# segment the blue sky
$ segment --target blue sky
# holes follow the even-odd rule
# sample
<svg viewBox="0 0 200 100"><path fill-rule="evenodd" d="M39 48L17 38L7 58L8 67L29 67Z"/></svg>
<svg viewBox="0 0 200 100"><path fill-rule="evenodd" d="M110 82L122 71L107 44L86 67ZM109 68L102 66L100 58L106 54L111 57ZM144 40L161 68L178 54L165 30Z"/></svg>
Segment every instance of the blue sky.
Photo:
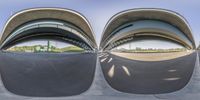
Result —
<svg viewBox="0 0 200 100"><path fill-rule="evenodd" d="M39 7L58 7L72 9L81 13L88 19L91 24L93 29L96 36L97 43L99 44L101 36L101 35L106 24L111 17L115 14L121 11L129 9L138 8L160 8L167 9L175 11L179 13L185 17L189 23L192 29L193 35L197 46L198 44L199 46L200 36L200 13L199 9L200 9L199 3L200 5L200 0L5 0L1 0L0 3L0 28L1 32L6 22L9 18L9 17L17 12L22 10L25 9Z"/></svg>

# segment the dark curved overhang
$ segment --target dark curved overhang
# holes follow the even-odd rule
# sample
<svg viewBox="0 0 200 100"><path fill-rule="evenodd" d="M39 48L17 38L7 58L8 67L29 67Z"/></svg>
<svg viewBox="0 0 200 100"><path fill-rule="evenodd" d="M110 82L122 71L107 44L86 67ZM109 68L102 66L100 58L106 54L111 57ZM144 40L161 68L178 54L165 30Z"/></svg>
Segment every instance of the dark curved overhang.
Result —
<svg viewBox="0 0 200 100"><path fill-rule="evenodd" d="M45 40L43 39L48 40L55 40L69 43L77 46L82 48L86 50L92 50L93 48L88 45L84 40L74 34L72 34L69 32L68 31L54 28L35 28L37 29L33 29L25 31L18 35L17 35L6 42L4 42L4 43L1 47L1 49L6 49L11 47L17 44L21 44L20 43L29 41L34 40ZM68 33L71 35L61 34L63 33ZM48 30L49 32L45 31ZM36 32L38 33L35 33ZM50 33L51 32L53 33Z"/></svg>
<svg viewBox="0 0 200 100"><path fill-rule="evenodd" d="M146 8L144 9L132 9L124 11L121 12L113 16L106 25L105 27L101 38L100 47L101 48L106 44L107 40L105 40L110 34L122 25L127 24L127 23L136 21L141 20L156 20L160 21L165 22L172 25L178 29L182 32L183 32L186 37L191 41L193 49L196 47L195 44L190 27L187 21L179 14L175 12L163 9Z"/></svg>
<svg viewBox="0 0 200 100"><path fill-rule="evenodd" d="M66 40L72 40L76 43L72 43L76 45L76 46L83 47L86 49L88 48L88 49L92 50L93 48L91 41L87 41L90 40L84 36L82 31L80 30L76 27L65 22L57 20L48 19L38 20L37 20L29 22L25 23L27 24L22 25L19 27L8 36L1 45L1 49L6 49L12 46L18 42L22 40L34 39L39 38L49 37L57 39L59 37ZM83 44L83 46L82 46L78 44Z"/></svg>
<svg viewBox="0 0 200 100"><path fill-rule="evenodd" d="M106 43L103 48L105 48L105 46L111 45L115 42L119 40L121 40L120 43L125 42L126 42L126 39L123 38L131 37L144 36L142 37L149 36L153 36L165 38L169 39L180 44L185 47L189 49L193 48L192 45L192 44L189 39L185 36L183 32L180 31L180 30L173 26L167 23L161 21L149 20L140 20L142 21L137 21L133 22L123 25L118 28L107 37L107 41L105 38ZM132 39L134 39L133 37ZM120 45L119 43L118 45Z"/></svg>
<svg viewBox="0 0 200 100"><path fill-rule="evenodd" d="M1 46L5 40L18 28L22 25L26 24L28 22L35 21L33 20L48 19L52 19L61 20L65 22L69 23L79 28L79 30L81 30L83 34L82 35L90 41L93 48L97 48L97 47L93 31L89 23L85 17L79 13L76 12L71 10L58 8L33 8L35 9L30 9L19 12L12 16L7 22L3 30L3 33L1 39Z"/></svg>

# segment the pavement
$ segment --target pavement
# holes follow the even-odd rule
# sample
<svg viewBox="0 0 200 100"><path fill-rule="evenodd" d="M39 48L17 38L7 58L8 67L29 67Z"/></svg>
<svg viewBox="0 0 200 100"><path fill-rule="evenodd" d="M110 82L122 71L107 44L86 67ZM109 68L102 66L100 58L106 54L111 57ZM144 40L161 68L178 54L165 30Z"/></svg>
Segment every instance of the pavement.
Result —
<svg viewBox="0 0 200 100"><path fill-rule="evenodd" d="M176 91L184 87L189 81L193 72L196 60L196 53L193 53L186 56L180 57L174 59L161 61L143 61L133 60L122 57L109 53L105 54L107 55L101 57L101 65L105 78L112 87L120 91L129 93L140 94L155 94L168 93Z"/></svg>
<svg viewBox="0 0 200 100"><path fill-rule="evenodd" d="M113 88L109 84L105 79L104 75L101 68L102 66L100 65L101 59L97 58L97 61L94 76L92 83L92 84L89 88L89 89L82 93L78 95L69 96L53 97L35 97L18 95L11 92L7 89L6 90L5 86L1 80L0 83L0 100L103 100L101 99L108 100L160 100L164 99L171 100L198 100L200 97L200 75L199 56L195 54L193 55L196 56L196 60L194 70L190 80L189 81L186 86L185 86L181 89L173 92L160 94L139 94L127 93L119 91ZM2 71L0 68L0 72ZM3 78L2 74L1 72L1 75Z"/></svg>
<svg viewBox="0 0 200 100"><path fill-rule="evenodd" d="M3 52L5 53L0 53L0 70L2 78L2 80L6 88L13 93L20 95L28 96L47 97L52 97L67 96L76 95L80 94L85 91L91 86L94 76L95 69L96 65L96 54L89 53L73 54L67 54L45 53L19 53Z"/></svg>

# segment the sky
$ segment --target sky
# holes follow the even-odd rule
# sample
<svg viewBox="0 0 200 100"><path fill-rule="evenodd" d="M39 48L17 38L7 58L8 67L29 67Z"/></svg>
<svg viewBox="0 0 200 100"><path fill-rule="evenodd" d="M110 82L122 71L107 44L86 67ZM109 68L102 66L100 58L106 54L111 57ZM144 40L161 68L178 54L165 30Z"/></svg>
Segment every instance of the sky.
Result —
<svg viewBox="0 0 200 100"><path fill-rule="evenodd" d="M74 10L80 13L86 17L90 23L95 34L95 36L98 45L100 42L101 36L103 32L104 28L106 24L113 15L124 10L138 8L159 8L171 10L177 12L186 18L192 30L194 39L197 46L199 45L200 37L200 13L199 9L200 9L199 3L200 5L200 0L1 0L0 3L0 35L7 20L14 14L22 10L31 8L42 7L54 7L70 9Z"/></svg>

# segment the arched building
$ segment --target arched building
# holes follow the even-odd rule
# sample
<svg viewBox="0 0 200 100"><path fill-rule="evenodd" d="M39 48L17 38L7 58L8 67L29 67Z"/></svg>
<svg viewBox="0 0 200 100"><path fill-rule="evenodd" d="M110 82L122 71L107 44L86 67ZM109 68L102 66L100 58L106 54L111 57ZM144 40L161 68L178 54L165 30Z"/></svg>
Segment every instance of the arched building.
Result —
<svg viewBox="0 0 200 100"><path fill-rule="evenodd" d="M135 38L133 37L142 36L153 36L168 39L173 41L181 45L182 45L188 49L195 49L195 45L194 41L190 27L185 19L180 15L174 12L168 10L160 9L133 9L129 10L123 11L115 15L110 19L105 27L104 31L102 35L100 47L101 50L108 50L113 48L117 46L132 40Z"/></svg>
<svg viewBox="0 0 200 100"><path fill-rule="evenodd" d="M33 8L35 9L30 9L22 11L17 13L9 19L4 28L0 43L1 45L1 49L5 49L10 47L20 42L25 41L29 39L46 38L51 38L66 41L75 45L83 48L87 50L92 50L97 49L97 46L95 40L94 34L90 25L86 18L82 15L74 11L65 9L57 8Z"/></svg>

